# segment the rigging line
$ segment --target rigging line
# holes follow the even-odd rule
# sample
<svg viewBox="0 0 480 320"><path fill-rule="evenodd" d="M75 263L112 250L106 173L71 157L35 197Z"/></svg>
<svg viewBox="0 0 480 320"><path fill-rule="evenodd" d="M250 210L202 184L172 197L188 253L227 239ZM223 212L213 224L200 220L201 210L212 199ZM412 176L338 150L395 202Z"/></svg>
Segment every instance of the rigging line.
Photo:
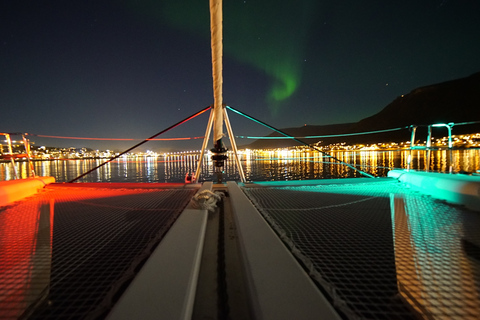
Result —
<svg viewBox="0 0 480 320"><path fill-rule="evenodd" d="M103 163L84 173L69 182L70 183L72 183L92 172L96 170L106 164L114 160L136 148L143 144L168 131L192 119L205 112L211 108L211 106L209 106L188 117L167 128L135 145L134 146L111 158Z"/></svg>
<svg viewBox="0 0 480 320"><path fill-rule="evenodd" d="M7 132L1 132L0 135L24 135L22 134L28 135L27 133L15 132L11 133Z"/></svg>
<svg viewBox="0 0 480 320"><path fill-rule="evenodd" d="M276 128L271 126L264 122L246 114L229 106L225 106L234 112L247 118L281 134L287 137L289 137L293 140L302 144L310 147L321 153L326 156L331 158L351 168L352 169L357 171L363 175L364 175L371 178L375 178L374 176L367 173L359 169L354 166L339 159L325 152L314 146L309 145L309 144L294 137L292 137L286 133Z"/></svg>
<svg viewBox="0 0 480 320"><path fill-rule="evenodd" d="M480 121L471 121L469 122L464 122L458 123L454 123L454 126L463 125L476 124L480 123Z"/></svg>
<svg viewBox="0 0 480 320"><path fill-rule="evenodd" d="M297 137L290 137L292 136L284 137L266 137L244 136L236 136L237 138L250 139L264 140L271 139L273 140L278 139L291 139L298 138L298 139L302 138L306 139L319 138L340 137L347 136L363 135L379 133L389 132L401 130L408 129L412 127L411 125L407 126L397 128L378 130L365 132L349 133L342 134L326 135L309 136ZM465 125L476 124L480 123L480 121L471 121L469 122L454 123L454 126ZM417 127L424 126L429 126L427 125L417 125Z"/></svg>
<svg viewBox="0 0 480 320"><path fill-rule="evenodd" d="M314 163L320 163L334 165L344 165L344 163L334 162L320 161L310 160L306 160L309 159L313 159L313 157L307 157L303 158L257 158L252 160L255 161L283 161L302 160L306 158L305 162ZM387 169L402 169L400 168L396 168L392 166L391 167L366 165L361 164L357 164L357 166L362 167L374 168Z"/></svg>
<svg viewBox="0 0 480 320"><path fill-rule="evenodd" d="M469 122L458 122L460 123L453 122L449 122L444 124L448 124L452 126L467 125L476 124L480 124L480 121L471 121ZM408 127L428 127L434 125L432 124L418 124L416 125L412 125Z"/></svg>
<svg viewBox="0 0 480 320"><path fill-rule="evenodd" d="M34 134L28 134L26 135L33 136L47 138L69 139L84 140L91 140L112 141L136 141L143 140L145 139L123 138L95 138L79 137L57 136L46 135ZM152 141L170 141L185 140L202 139L205 137L186 137L182 138L174 138L152 139L147 139L145 140Z"/></svg>
<svg viewBox="0 0 480 320"><path fill-rule="evenodd" d="M379 198L380 197L373 196L371 197L365 198L348 202L339 204L328 205L320 207L300 208L262 208L262 210L269 211L301 211L320 210L334 208L342 207L350 205L368 201L370 200Z"/></svg>
<svg viewBox="0 0 480 320"><path fill-rule="evenodd" d="M318 138L339 137L348 136L363 135L379 133L395 131L406 129L407 129L411 126L405 126L407 127L402 127L390 129L381 130L365 132L355 133L347 133L343 134L327 135L312 136L294 137L263 137L241 136L236 136L237 138L254 139L298 139L302 138L307 139Z"/></svg>

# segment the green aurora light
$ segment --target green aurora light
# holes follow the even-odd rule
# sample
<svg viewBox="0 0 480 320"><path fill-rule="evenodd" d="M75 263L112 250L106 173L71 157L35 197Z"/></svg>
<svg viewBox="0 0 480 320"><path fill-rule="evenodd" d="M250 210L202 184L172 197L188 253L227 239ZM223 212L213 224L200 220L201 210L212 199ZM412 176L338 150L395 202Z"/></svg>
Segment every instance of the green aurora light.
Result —
<svg viewBox="0 0 480 320"><path fill-rule="evenodd" d="M272 80L265 99L272 114L276 115L287 100L294 94L301 84L305 54L306 43L308 39L308 33L318 1L312 0L306 0L295 3L282 4L277 1L265 0L261 1L224 1L224 54L264 72ZM140 12L143 17L147 15L154 19L158 19L170 26L206 38L210 38L209 19L209 1L188 0L182 1L171 0L160 2L151 0L140 2L130 2L130 7Z"/></svg>

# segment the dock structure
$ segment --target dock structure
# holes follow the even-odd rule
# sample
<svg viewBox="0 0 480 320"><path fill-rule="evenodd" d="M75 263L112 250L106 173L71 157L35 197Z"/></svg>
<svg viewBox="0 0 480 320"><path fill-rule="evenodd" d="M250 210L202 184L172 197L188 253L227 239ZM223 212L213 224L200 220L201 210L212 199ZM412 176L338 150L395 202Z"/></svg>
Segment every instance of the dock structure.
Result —
<svg viewBox="0 0 480 320"><path fill-rule="evenodd" d="M59 318L106 319L403 319L480 318L480 213L470 207L475 195L468 195L468 207L421 192L410 182L394 178L346 179L284 182L177 184L98 183L48 184L37 193L3 206L0 210L0 319L55 319ZM198 195L216 197L216 206L205 207Z"/></svg>

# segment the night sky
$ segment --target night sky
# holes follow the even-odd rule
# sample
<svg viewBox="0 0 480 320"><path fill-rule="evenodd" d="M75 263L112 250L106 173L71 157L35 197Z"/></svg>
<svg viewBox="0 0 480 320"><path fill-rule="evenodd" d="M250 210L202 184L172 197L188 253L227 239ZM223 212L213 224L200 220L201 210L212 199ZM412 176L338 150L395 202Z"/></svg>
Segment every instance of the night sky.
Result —
<svg viewBox="0 0 480 320"><path fill-rule="evenodd" d="M0 3L0 80L0 132L24 132L43 135L100 138L147 138L213 103L208 0L79 1L5 0ZM311 0L292 1L254 0L224 0L224 102L279 128L354 122L378 112L398 96L418 87L463 77L480 71L480 0L333 1ZM37 145L86 147L123 150L139 141L115 142L53 139L30 137ZM208 114L203 115L161 137L195 137L204 136ZM235 135L266 135L270 131L229 112ZM153 142L144 149L168 148L176 146L182 149L201 149L201 139L177 142ZM240 139L240 145L252 142Z"/></svg>

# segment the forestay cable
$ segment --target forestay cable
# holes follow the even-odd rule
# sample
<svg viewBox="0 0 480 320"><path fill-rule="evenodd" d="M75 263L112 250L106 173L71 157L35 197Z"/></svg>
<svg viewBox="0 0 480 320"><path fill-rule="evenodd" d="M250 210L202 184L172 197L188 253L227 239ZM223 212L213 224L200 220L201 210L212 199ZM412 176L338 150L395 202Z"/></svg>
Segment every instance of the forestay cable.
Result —
<svg viewBox="0 0 480 320"><path fill-rule="evenodd" d="M168 131L188 121L205 112L211 108L209 105L208 107L207 107L192 115L184 119L154 135L137 144L132 147L113 157L101 164L86 172L72 180L68 183L72 183L92 172L112 161L127 153L143 144Z"/></svg>
<svg viewBox="0 0 480 320"><path fill-rule="evenodd" d="M226 106L226 107L234 112L247 118L262 125L283 135L295 141L312 148L324 155L341 163L357 171L361 174L368 177L372 178L376 178L374 176L367 173L359 169L354 166L339 159L325 152L314 146L312 146L307 143L289 135L286 133L272 126L271 126L264 122L246 114L240 111L228 106Z"/></svg>

